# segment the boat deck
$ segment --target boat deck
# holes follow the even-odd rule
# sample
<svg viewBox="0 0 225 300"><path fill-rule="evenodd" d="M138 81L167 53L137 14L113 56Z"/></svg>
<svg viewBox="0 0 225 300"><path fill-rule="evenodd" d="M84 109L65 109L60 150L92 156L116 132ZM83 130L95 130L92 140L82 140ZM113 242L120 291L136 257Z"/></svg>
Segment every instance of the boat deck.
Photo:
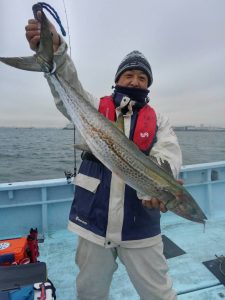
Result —
<svg viewBox="0 0 225 300"><path fill-rule="evenodd" d="M165 237L165 255L173 253L173 248L167 243L168 238L186 253L168 258L169 272L178 295L178 300L210 300L225 299L225 287L221 282L225 283L225 277L219 270L219 264L215 256L225 255L225 161L212 163L184 166L179 176L184 179L185 186L194 197L208 218L205 228L202 224L193 223L177 216L170 212L162 215L161 222L162 233ZM69 212L75 188L73 184L68 184L65 179L60 179L0 184L0 239L27 235L31 227L39 229L40 237L44 236L44 242L40 244L40 261L46 261L49 277L56 287L58 300L69 300L76 299L75 286L75 280L77 272L74 259L78 236L66 230ZM110 293L110 300L136 300L138 297L126 273L124 266L119 261L119 267L113 278ZM214 260L209 267L214 267L220 277L220 281L202 262ZM225 261L222 267L225 275Z"/></svg>
<svg viewBox="0 0 225 300"><path fill-rule="evenodd" d="M162 233L187 253L168 259L168 264L170 269L169 273L173 281L174 289L177 291L179 300L185 300L189 299L202 300L222 299L225 298L225 287L219 281L206 267L202 262L216 259L215 254L219 256L225 253L225 236L224 232L225 224L225 220L215 222L208 221L205 228L201 225L190 222L183 222L173 225L163 226ZM40 244L41 260L47 263L49 277L53 282L56 288L58 299L76 299L75 294L75 277L78 271L74 262L75 250L78 238L72 233L66 230L61 230L49 236ZM110 300L135 300L139 299L126 273L124 266L118 260L119 268L115 273L113 279L110 292Z"/></svg>

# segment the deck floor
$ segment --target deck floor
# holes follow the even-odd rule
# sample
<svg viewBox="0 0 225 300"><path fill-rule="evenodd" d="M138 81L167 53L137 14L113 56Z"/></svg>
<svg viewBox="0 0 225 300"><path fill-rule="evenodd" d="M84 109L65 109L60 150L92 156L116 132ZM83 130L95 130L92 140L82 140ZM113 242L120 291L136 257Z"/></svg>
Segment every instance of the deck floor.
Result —
<svg viewBox="0 0 225 300"><path fill-rule="evenodd" d="M204 232L203 225L190 222L184 222L168 225L162 225L162 235L163 233L187 253L183 255L168 259L169 267L175 290L177 291L179 300L213 300L225 298L225 287L218 280L201 262L215 259L215 254L219 255L225 255L225 220L220 221L208 221ZM78 270L74 262L75 251L77 244L77 236L66 230L62 230L49 235L40 246L40 260L47 263L49 277L53 282L56 288L57 295L57 299L62 300L69 300L76 299L75 292L75 278ZM133 287L130 282L123 265L119 262L119 267L114 276L110 292L110 300L135 300L139 299Z"/></svg>

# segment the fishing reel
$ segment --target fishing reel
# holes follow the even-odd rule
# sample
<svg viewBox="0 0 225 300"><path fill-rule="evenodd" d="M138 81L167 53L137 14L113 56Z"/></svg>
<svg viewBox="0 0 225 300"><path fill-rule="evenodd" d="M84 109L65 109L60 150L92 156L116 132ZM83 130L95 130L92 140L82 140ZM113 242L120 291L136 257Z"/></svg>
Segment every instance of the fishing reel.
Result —
<svg viewBox="0 0 225 300"><path fill-rule="evenodd" d="M64 173L68 184L71 184L73 179L73 177L74 179L76 175L76 171L75 169L73 174L71 171L67 170L65 170Z"/></svg>

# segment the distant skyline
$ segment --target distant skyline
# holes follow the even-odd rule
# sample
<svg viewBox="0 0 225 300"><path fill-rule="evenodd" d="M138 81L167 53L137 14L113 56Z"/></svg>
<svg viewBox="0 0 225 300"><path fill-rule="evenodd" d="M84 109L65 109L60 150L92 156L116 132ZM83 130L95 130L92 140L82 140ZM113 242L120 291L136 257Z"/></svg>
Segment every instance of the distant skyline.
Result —
<svg viewBox="0 0 225 300"><path fill-rule="evenodd" d="M199 125L225 127L225 19L225 0L141 0L137 2L133 0L74 0L64 0L68 17L71 42L71 55L77 68L79 77L85 89L99 98L112 92L111 87L114 83L114 77L119 64L125 55L131 51L136 49L142 52L148 59L152 67L154 80L150 90L150 100L153 107L168 116L173 126ZM65 127L69 122L56 108L49 88L43 74L23 71L8 67L0 63L0 126L13 127ZM0 35L1 44L0 51L0 56L27 56L33 54L26 41L24 28L27 22L28 18L32 18L32 6L37 1L23 0L14 0L12 5L6 0L0 0L0 7L2 14L0 21L1 28ZM63 0L48 1L57 11L66 30L68 31ZM47 13L50 20L54 23L51 16ZM65 41L69 42L68 35Z"/></svg>
<svg viewBox="0 0 225 300"><path fill-rule="evenodd" d="M218 126L212 125L210 126L206 124L184 124L176 125L172 124L172 127L177 128L197 128L220 129L225 129L225 125L223 126ZM16 126L12 125L0 125L0 128L26 128L30 129L37 128L35 129L42 128L60 128L64 129L66 127L70 125L71 124L67 122L65 125L49 126L43 126L45 125L39 126L32 126L20 125ZM72 129L74 128L69 128Z"/></svg>

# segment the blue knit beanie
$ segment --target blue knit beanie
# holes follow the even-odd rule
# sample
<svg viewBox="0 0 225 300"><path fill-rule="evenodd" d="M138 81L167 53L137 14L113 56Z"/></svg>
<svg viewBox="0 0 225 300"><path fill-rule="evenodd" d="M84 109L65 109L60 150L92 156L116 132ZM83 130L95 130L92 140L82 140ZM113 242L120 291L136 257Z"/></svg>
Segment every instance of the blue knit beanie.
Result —
<svg viewBox="0 0 225 300"><path fill-rule="evenodd" d="M117 70L115 77L115 82L117 82L118 81L121 74L128 70L135 69L141 70L147 75L148 79L148 87L151 85L153 81L153 77L151 67L149 63L145 57L142 53L136 50L134 50L125 56L125 57L120 64Z"/></svg>

